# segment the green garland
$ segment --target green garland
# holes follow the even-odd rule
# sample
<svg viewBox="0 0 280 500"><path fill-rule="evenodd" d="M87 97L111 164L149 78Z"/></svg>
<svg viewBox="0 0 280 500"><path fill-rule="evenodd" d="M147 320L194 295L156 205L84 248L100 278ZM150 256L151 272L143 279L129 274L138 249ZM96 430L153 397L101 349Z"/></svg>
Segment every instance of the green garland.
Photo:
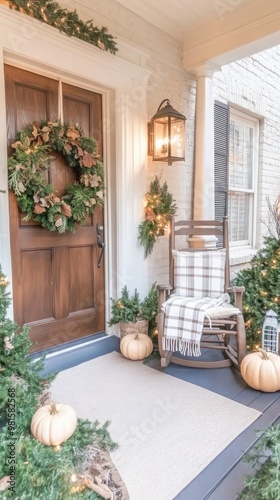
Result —
<svg viewBox="0 0 280 500"><path fill-rule="evenodd" d="M139 234L138 239L144 247L146 259L152 252L155 244L159 235L161 235L168 227L171 217L176 214L177 207L173 199L173 195L169 193L166 181L161 187L157 176L154 181L150 185L150 191L146 195L145 221L140 224L138 228Z"/></svg>
<svg viewBox="0 0 280 500"><path fill-rule="evenodd" d="M17 197L18 205L21 211L26 214L24 220L33 220L39 222L43 228L62 233L69 231L74 232L78 223L83 223L88 216L94 212L96 205L104 206L104 170L102 162L96 153L96 143L94 139L82 136L82 129L78 126L64 124L59 121L53 122L43 120L38 123L33 123L17 133L16 141L12 146L15 150L14 154L8 159L9 181L9 187ZM50 151L56 151L63 154L69 166L77 170L78 181L66 187L66 194L60 198L55 194L53 186L46 183L43 173L49 166L52 159Z"/></svg>
<svg viewBox="0 0 280 500"><path fill-rule="evenodd" d="M91 44L105 51L109 51L114 55L117 51L116 43L114 40L112 35L108 34L108 31L106 27L101 27L100 29L92 24L92 21L83 22L79 17L76 11L69 11L66 9L60 7L58 3L51 0L8 0L9 6L11 9L13 8L58 29L69 37L73 36Z"/></svg>

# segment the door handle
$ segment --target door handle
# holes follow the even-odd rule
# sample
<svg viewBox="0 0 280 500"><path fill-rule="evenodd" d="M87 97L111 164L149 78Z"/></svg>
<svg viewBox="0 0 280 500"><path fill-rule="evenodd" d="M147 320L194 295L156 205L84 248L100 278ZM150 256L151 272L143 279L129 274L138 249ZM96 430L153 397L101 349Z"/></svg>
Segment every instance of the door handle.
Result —
<svg viewBox="0 0 280 500"><path fill-rule="evenodd" d="M98 223L96 226L97 236L97 246L102 249L97 263L97 267L100 268L104 252L105 244L102 238L102 236L101 232L103 232L103 226Z"/></svg>

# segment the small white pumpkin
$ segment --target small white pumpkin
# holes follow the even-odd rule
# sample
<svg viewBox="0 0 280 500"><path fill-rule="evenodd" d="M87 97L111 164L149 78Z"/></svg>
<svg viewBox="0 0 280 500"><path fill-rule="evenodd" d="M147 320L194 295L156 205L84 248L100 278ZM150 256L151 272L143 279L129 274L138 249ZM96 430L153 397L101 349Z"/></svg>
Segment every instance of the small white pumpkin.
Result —
<svg viewBox="0 0 280 500"><path fill-rule="evenodd" d="M75 430L77 425L77 417L75 411L71 406L58 403L52 403L39 408L33 416L31 423L31 432L34 437L42 443L49 446L57 446L64 442L71 437Z"/></svg>
<svg viewBox="0 0 280 500"><path fill-rule="evenodd" d="M259 349L259 351L248 354L243 359L240 366L241 374L244 379L249 386L257 390L260 390L264 392L274 392L280 390L280 356L276 354Z"/></svg>
<svg viewBox="0 0 280 500"><path fill-rule="evenodd" d="M132 333L124 336L120 343L120 349L123 356L129 359L134 360L141 360L145 358L151 354L153 350L153 345L152 341L148 335L139 333Z"/></svg>

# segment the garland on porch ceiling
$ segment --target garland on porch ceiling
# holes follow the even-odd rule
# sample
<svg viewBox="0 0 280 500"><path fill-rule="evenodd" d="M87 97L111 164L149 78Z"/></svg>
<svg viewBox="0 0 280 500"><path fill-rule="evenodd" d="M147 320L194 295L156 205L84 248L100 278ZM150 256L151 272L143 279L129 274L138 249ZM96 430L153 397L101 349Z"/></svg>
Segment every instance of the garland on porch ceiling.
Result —
<svg viewBox="0 0 280 500"><path fill-rule="evenodd" d="M82 130L79 125L68 125L59 121L53 122L43 120L39 122L34 122L17 133L16 140L12 145L16 152L8 159L9 181L9 187L17 197L18 205L21 211L26 214L24 220L33 220L40 223L42 227L51 231L57 231L61 233L68 231L74 232L77 225L81 223L94 212L96 205L104 206L104 170L102 162L96 152L96 143L94 139L83 136ZM44 172L49 169L53 157L49 155L52 150L63 154L68 165L76 170L78 180L66 187L66 194L60 197L55 194L53 186L45 181Z"/></svg>
<svg viewBox="0 0 280 500"><path fill-rule="evenodd" d="M99 28L93 25L92 20L84 22L80 19L76 11L69 11L65 8L61 8L58 3L51 0L8 0L9 7L15 9L58 29L69 37L73 36L91 44L105 51L109 51L114 55L117 51L116 42L114 41L113 36L109 34L106 27Z"/></svg>
<svg viewBox="0 0 280 500"><path fill-rule="evenodd" d="M167 230L171 217L176 214L177 207L173 199L173 195L168 191L168 187L166 182L161 186L157 177L151 183L149 192L146 193L145 220L139 225L138 230L139 233L138 238L145 251L145 258L147 258L152 252L159 235L163 234L164 231Z"/></svg>

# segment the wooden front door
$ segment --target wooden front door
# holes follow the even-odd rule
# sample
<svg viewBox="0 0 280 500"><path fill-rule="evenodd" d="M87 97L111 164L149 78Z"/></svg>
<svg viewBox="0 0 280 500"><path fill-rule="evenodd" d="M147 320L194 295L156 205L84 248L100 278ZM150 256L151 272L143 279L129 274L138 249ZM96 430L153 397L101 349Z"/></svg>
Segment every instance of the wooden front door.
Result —
<svg viewBox="0 0 280 500"><path fill-rule="evenodd" d="M103 210L98 208L92 217L74 233L61 234L46 230L33 221L24 222L24 215L18 209L16 197L10 191L10 221L14 319L20 325L30 325L30 339L35 343L32 351L38 351L104 331L105 327L105 310L104 259L99 268L97 264L101 251L97 246L97 223L103 227ZM94 137L98 142L99 152L102 156L102 106L101 95L65 84L59 87L58 81L6 65L5 72L7 116L7 134L9 155L12 151L10 145L14 140L17 132L35 120L55 120L58 116L58 101L63 103L64 122L82 125L85 137ZM53 184L60 196L66 186L74 181L75 172L66 163L62 156L56 154L49 176L48 182Z"/></svg>

